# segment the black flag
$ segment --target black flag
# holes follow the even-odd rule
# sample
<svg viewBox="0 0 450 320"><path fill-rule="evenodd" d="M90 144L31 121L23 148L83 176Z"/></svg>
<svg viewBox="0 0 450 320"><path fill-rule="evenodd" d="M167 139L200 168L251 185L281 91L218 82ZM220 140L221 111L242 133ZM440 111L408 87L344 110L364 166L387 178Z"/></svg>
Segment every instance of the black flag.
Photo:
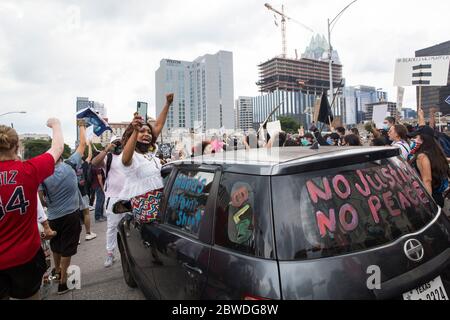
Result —
<svg viewBox="0 0 450 320"><path fill-rule="evenodd" d="M328 100L327 94L327 90L325 90L322 97L319 114L318 121L331 126L332 121L333 123L334 118L332 112L331 107Z"/></svg>

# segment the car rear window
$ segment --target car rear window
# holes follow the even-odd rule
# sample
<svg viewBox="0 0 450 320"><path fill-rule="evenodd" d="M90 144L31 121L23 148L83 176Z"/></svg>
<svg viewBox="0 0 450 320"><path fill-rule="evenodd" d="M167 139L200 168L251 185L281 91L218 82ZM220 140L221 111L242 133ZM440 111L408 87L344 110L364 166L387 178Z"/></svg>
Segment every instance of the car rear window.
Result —
<svg viewBox="0 0 450 320"><path fill-rule="evenodd" d="M365 250L390 243L407 234L419 231L431 222L439 209L427 193L415 171L406 163L398 158L392 158L367 163L289 176L273 177L272 186L278 256L280 260L299 260L335 256Z"/></svg>

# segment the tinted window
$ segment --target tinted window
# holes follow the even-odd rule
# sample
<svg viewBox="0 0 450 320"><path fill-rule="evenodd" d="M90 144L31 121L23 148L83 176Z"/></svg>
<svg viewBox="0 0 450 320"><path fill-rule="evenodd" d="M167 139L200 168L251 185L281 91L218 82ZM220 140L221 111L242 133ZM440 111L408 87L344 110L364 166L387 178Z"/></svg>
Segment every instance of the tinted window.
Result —
<svg viewBox="0 0 450 320"><path fill-rule="evenodd" d="M273 244L270 201L269 178L265 177L231 174L225 173L222 176L218 194L215 225L215 244L227 248L247 254L265 258L273 258Z"/></svg>
<svg viewBox="0 0 450 320"><path fill-rule="evenodd" d="M425 190L414 170L398 158L374 162L298 175L273 178L273 197L278 254L281 260L311 259L355 252L383 245L396 240L403 235L419 231L432 221L438 208Z"/></svg>
<svg viewBox="0 0 450 320"><path fill-rule="evenodd" d="M206 204L214 177L214 173L201 172L195 171L179 171L172 187L167 205L166 215L168 224L197 237L206 213Z"/></svg>

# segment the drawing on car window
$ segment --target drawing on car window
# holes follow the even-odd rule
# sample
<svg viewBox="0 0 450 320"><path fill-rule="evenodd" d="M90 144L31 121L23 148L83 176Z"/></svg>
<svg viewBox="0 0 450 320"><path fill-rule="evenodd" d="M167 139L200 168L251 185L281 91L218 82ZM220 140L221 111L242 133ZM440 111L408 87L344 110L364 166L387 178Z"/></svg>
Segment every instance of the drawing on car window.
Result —
<svg viewBox="0 0 450 320"><path fill-rule="evenodd" d="M228 237L233 243L244 244L248 242L252 237L254 228L253 217L254 197L252 188L248 183L242 182L236 182L231 189L231 200L228 207Z"/></svg>

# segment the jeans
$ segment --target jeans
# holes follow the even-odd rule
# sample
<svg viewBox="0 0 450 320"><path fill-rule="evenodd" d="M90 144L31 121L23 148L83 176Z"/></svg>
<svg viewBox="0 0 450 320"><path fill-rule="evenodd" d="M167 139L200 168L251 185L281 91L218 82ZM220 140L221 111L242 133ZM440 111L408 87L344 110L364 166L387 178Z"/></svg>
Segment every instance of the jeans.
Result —
<svg viewBox="0 0 450 320"><path fill-rule="evenodd" d="M105 197L104 191L100 187L95 189L96 198L95 211L95 219L97 220L104 217L104 213Z"/></svg>

